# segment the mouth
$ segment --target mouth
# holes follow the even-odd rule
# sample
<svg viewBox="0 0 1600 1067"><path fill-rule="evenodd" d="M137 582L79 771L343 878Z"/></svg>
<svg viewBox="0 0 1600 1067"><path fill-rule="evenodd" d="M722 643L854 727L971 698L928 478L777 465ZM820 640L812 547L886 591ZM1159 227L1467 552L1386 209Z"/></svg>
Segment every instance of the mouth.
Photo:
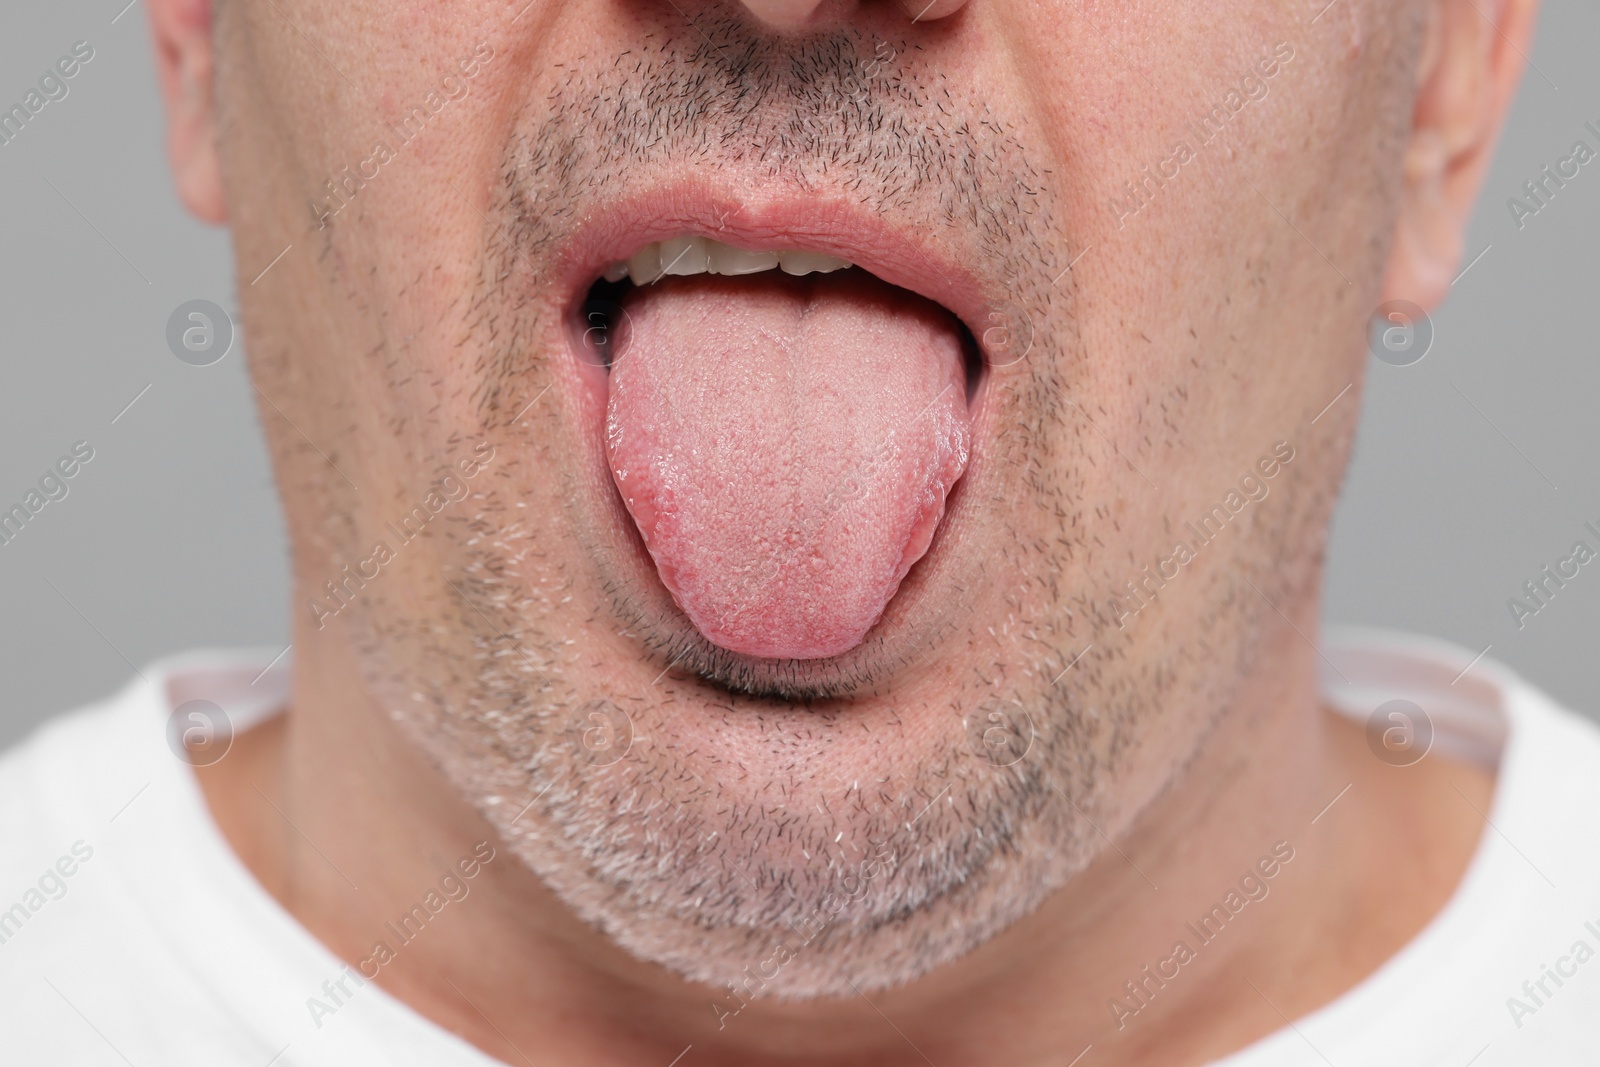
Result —
<svg viewBox="0 0 1600 1067"><path fill-rule="evenodd" d="M743 666L722 676L757 677L779 660L791 681L856 651L880 624L915 568L937 552L949 505L973 454L975 420L989 364L969 322L983 323L986 308L963 273L902 239L815 213L806 225L752 224L753 208L743 206L744 224L731 233L724 210L714 226L666 220L591 243L587 266L574 266L567 324L569 347L604 409L601 447L620 516L679 613L714 656Z"/></svg>

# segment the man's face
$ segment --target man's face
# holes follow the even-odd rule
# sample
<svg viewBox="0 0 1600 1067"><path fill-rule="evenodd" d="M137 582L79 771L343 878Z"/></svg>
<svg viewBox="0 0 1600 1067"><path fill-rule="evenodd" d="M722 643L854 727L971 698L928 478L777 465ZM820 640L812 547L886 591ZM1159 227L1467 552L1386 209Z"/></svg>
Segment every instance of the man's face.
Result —
<svg viewBox="0 0 1600 1067"><path fill-rule="evenodd" d="M738 5L674 2L227 2L218 13L218 82L227 201L242 280L291 250L240 297L295 549L301 660L352 653L378 705L570 906L635 954L706 982L780 964L770 988L800 997L901 983L973 949L1061 887L1167 786L1233 700L1275 606L1309 619L1326 521L1346 456L1358 377L1392 227L1421 17L1411 5L1244 0L1170 5L980 3L928 24L887 3L825 5L814 34L773 33ZM850 272L656 275L650 264L608 274L657 241L692 265L735 254L684 243L693 236L746 252L816 253L855 264Z"/></svg>

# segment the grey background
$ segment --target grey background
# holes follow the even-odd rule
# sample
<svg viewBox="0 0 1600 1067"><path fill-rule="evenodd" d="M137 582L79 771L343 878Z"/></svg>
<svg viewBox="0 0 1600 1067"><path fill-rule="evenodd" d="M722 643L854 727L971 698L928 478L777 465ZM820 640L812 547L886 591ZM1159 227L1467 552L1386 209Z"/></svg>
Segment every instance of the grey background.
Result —
<svg viewBox="0 0 1600 1067"><path fill-rule="evenodd" d="M226 234L190 220L176 201L163 156L163 131L143 6L120 1L12 4L0 42L0 103L9 108L77 40L89 40L96 55L15 142L0 147L0 220L5 274L0 289L0 509L11 506L80 438L92 444L96 456L0 555L0 745L13 740L42 719L113 691L152 658L195 646L284 646L288 631L286 542L238 346L217 365L198 369L176 360L164 343L168 315L195 297L236 308ZM1582 138L1600 149L1583 122L1600 123L1600 8L1573 0L1547 3L1532 60L1466 242L1467 261L1487 248L1434 319L1436 338L1427 358L1403 369L1373 361L1357 453L1332 540L1326 619L1391 626L1438 635L1510 664L1573 707L1599 714L1600 562L1586 568L1519 632L1505 602L1543 567L1569 552L1587 519L1600 526L1600 468L1596 429L1600 160L1594 161L1518 232L1505 200Z"/></svg>

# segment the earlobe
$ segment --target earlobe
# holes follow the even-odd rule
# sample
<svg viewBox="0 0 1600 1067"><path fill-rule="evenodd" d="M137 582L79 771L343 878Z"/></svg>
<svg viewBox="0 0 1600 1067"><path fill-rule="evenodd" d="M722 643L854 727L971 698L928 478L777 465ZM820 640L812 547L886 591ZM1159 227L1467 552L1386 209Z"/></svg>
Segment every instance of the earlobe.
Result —
<svg viewBox="0 0 1600 1067"><path fill-rule="evenodd" d="M1467 193L1467 204L1461 209L1446 189L1453 161L1448 147L1436 130L1415 130L1405 160L1403 203L1397 222L1384 289L1383 300L1405 299L1430 310L1440 304L1447 294L1463 250L1463 233L1470 207L1471 193Z"/></svg>
<svg viewBox="0 0 1600 1067"><path fill-rule="evenodd" d="M1405 299L1431 310L1444 300L1462 260L1464 233L1524 64L1538 0L1431 0L1430 20L1420 59L1411 133L1406 149L1400 208L1384 284L1383 300Z"/></svg>
<svg viewBox="0 0 1600 1067"><path fill-rule="evenodd" d="M189 211L207 223L222 224L227 218L217 141L218 128L213 79L212 10L210 0L147 0L160 86L167 117L167 153L179 196Z"/></svg>

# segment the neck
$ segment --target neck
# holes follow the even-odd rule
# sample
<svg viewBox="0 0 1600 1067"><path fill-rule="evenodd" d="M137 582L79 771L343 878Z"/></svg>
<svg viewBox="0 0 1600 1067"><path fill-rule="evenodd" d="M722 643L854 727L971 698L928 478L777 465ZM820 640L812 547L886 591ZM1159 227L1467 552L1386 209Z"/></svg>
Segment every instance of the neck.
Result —
<svg viewBox="0 0 1600 1067"><path fill-rule="evenodd" d="M1449 896L1476 842L1480 823L1455 792L1484 808L1493 785L1483 773L1434 759L1400 773L1370 757L1358 727L1323 709L1315 688L1317 654L1287 624L1268 638L1243 685L1187 769L1089 867L1032 914L969 956L904 988L840 1000L749 1003L636 961L572 916L390 722L360 682L354 651L338 638L300 634L290 713L238 739L238 756L201 772L202 787L225 834L265 887L339 956L413 1008L511 1064L535 1047L546 1062L662 1065L692 1044L695 1065L779 1063L1067 1062L1092 1043L1097 1063L1197 1063L1239 1047L1346 990L1412 936ZM1341 933L1340 953L1328 953L1324 935L1363 902L1384 920ZM1402 912L1376 905L1397 877L1409 884ZM1300 631L1315 632L1315 604L1294 612ZM332 1011L339 994L307 990ZM365 995L351 978L343 998Z"/></svg>

